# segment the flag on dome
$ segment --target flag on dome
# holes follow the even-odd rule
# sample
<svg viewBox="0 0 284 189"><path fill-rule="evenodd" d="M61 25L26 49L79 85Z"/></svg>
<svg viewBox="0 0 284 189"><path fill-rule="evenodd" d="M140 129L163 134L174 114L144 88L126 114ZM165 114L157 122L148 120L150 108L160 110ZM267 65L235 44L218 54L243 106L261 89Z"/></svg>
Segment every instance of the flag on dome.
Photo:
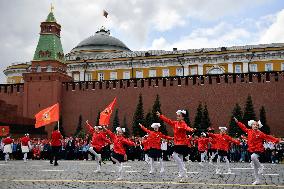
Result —
<svg viewBox="0 0 284 189"><path fill-rule="evenodd" d="M103 16L107 18L108 14L109 13L105 10L103 10Z"/></svg>

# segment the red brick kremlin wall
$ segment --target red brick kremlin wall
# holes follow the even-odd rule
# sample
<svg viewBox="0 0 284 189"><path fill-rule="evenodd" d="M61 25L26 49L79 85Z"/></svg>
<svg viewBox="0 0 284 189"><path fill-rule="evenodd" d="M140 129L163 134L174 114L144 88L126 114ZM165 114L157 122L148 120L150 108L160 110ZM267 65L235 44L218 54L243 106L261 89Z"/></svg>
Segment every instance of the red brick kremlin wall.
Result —
<svg viewBox="0 0 284 189"><path fill-rule="evenodd" d="M267 120L273 134L280 136L284 136L284 73L274 73L268 74L246 75L248 74L206 77L202 82L202 77L172 78L164 79L166 78L120 81L114 82L92 82L64 83L63 90L63 99L62 103L63 111L63 120L65 127L71 129L64 129L69 133L73 133L77 126L80 113L84 121L87 119L94 123L96 119L98 112L102 110L117 96L117 108L119 108L120 124L125 114L127 118L128 126L131 126L134 112L138 102L138 97L141 92L142 95L145 114L151 109L157 93L160 97L162 112L170 118L175 119L175 113L177 109L189 109L191 122L193 122L197 107L200 101L207 104L212 126L215 128L222 125L228 125L232 111L236 103L240 104L243 109L249 93L252 97L256 114L259 116L259 110L262 105L266 108L267 116ZM172 129L167 127L169 132L172 133Z"/></svg>
<svg viewBox="0 0 284 189"><path fill-rule="evenodd" d="M138 101L138 97L141 92L142 95L145 114L151 109L157 94L160 95L160 100L162 107L162 112L170 118L175 119L175 113L177 109L189 109L191 122L193 122L197 107L200 101L207 104L212 126L216 128L221 125L228 125L232 111L236 103L239 103L243 109L249 93L252 97L256 114L259 116L259 110L262 105L265 107L267 114L267 120L273 134L280 136L284 136L284 72L272 72L274 73L254 74L238 74L215 76L202 76L178 78L163 78L151 79L127 80L111 82L107 81L101 82L77 82L63 83L60 93L61 101L61 114L63 117L63 123L64 129L67 135L71 135L75 132L78 122L79 116L81 113L84 122L88 119L93 123L95 122L98 112L102 110L112 101L114 97L117 97L117 108L119 108L119 114L121 124L125 114L129 126L131 127L134 112ZM11 85L13 89L12 93L10 85L1 85L0 99L11 105L17 105L17 110L18 116L23 116L23 98L24 88L20 84L20 89L17 93L16 85ZM29 95L33 95L33 91L28 91ZM172 129L167 127L169 132L172 133ZM50 95L44 94L47 98ZM34 97L33 101L38 100Z"/></svg>

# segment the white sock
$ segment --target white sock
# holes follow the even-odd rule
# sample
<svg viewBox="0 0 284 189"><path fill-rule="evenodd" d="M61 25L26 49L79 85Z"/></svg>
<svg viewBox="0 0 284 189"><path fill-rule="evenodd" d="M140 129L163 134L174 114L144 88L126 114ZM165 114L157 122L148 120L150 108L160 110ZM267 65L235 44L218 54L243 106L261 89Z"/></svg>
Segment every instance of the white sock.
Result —
<svg viewBox="0 0 284 189"><path fill-rule="evenodd" d="M100 162L101 157L100 154L96 153L93 148L94 147L90 147L89 150L94 156L95 154L96 160L97 158Z"/></svg>
<svg viewBox="0 0 284 189"><path fill-rule="evenodd" d="M24 161L28 160L27 159L27 153L24 153Z"/></svg>
<svg viewBox="0 0 284 189"><path fill-rule="evenodd" d="M164 172L164 163L162 158L159 159L161 168L161 172Z"/></svg>
<svg viewBox="0 0 284 189"><path fill-rule="evenodd" d="M182 161L176 152L173 152L172 157L173 155L174 160L177 162L179 170L179 173L183 174L182 173L184 172L183 167L182 163L183 165Z"/></svg>
<svg viewBox="0 0 284 189"><path fill-rule="evenodd" d="M258 173L258 169L259 169L261 165L258 159L258 155L254 153L251 155L251 159L254 170L254 175L256 180L260 180L259 176L260 176Z"/></svg>
<svg viewBox="0 0 284 189"><path fill-rule="evenodd" d="M202 153L201 154L201 162L205 162L205 152L204 152Z"/></svg>
<svg viewBox="0 0 284 189"><path fill-rule="evenodd" d="M220 166L220 162L221 156L218 155L217 160L216 170L217 168L218 170Z"/></svg>
<svg viewBox="0 0 284 189"><path fill-rule="evenodd" d="M226 164L228 171L230 170L229 161L226 155L224 158L226 162Z"/></svg>
<svg viewBox="0 0 284 189"><path fill-rule="evenodd" d="M9 154L7 152L5 155L5 161L7 162L9 158Z"/></svg>
<svg viewBox="0 0 284 189"><path fill-rule="evenodd" d="M149 157L150 168L150 172L153 172L154 170L154 163L153 158Z"/></svg>

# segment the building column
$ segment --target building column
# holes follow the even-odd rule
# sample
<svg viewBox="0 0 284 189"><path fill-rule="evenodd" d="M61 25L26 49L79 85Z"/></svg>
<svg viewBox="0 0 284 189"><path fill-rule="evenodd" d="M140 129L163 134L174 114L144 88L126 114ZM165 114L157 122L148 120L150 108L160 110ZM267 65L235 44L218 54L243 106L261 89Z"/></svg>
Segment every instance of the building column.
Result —
<svg viewBox="0 0 284 189"><path fill-rule="evenodd" d="M198 75L204 75L203 70L203 65L201 64L202 65L198 65Z"/></svg>
<svg viewBox="0 0 284 189"><path fill-rule="evenodd" d="M186 66L184 66L184 76L188 76L189 74L189 70L188 65Z"/></svg>
<svg viewBox="0 0 284 189"><path fill-rule="evenodd" d="M243 62L243 73L248 73L248 69L249 71L248 66L248 62Z"/></svg>
<svg viewBox="0 0 284 189"><path fill-rule="evenodd" d="M233 67L233 63L228 63L228 73L233 73L234 71Z"/></svg>
<svg viewBox="0 0 284 189"><path fill-rule="evenodd" d="M80 71L80 76L79 80L82 81L84 81L84 71Z"/></svg>

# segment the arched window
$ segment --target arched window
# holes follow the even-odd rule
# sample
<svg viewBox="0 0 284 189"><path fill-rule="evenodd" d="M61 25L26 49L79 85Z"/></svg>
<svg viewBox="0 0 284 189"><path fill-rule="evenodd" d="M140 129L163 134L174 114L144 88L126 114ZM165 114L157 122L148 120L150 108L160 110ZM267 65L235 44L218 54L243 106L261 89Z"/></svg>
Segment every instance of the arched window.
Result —
<svg viewBox="0 0 284 189"><path fill-rule="evenodd" d="M52 72L52 67L53 66L49 65L48 64L46 72Z"/></svg>
<svg viewBox="0 0 284 189"><path fill-rule="evenodd" d="M223 68L219 66L212 66L207 72L207 74L223 74L225 72Z"/></svg>
<svg viewBox="0 0 284 189"><path fill-rule="evenodd" d="M36 69L37 72L41 72L41 66L38 65Z"/></svg>

